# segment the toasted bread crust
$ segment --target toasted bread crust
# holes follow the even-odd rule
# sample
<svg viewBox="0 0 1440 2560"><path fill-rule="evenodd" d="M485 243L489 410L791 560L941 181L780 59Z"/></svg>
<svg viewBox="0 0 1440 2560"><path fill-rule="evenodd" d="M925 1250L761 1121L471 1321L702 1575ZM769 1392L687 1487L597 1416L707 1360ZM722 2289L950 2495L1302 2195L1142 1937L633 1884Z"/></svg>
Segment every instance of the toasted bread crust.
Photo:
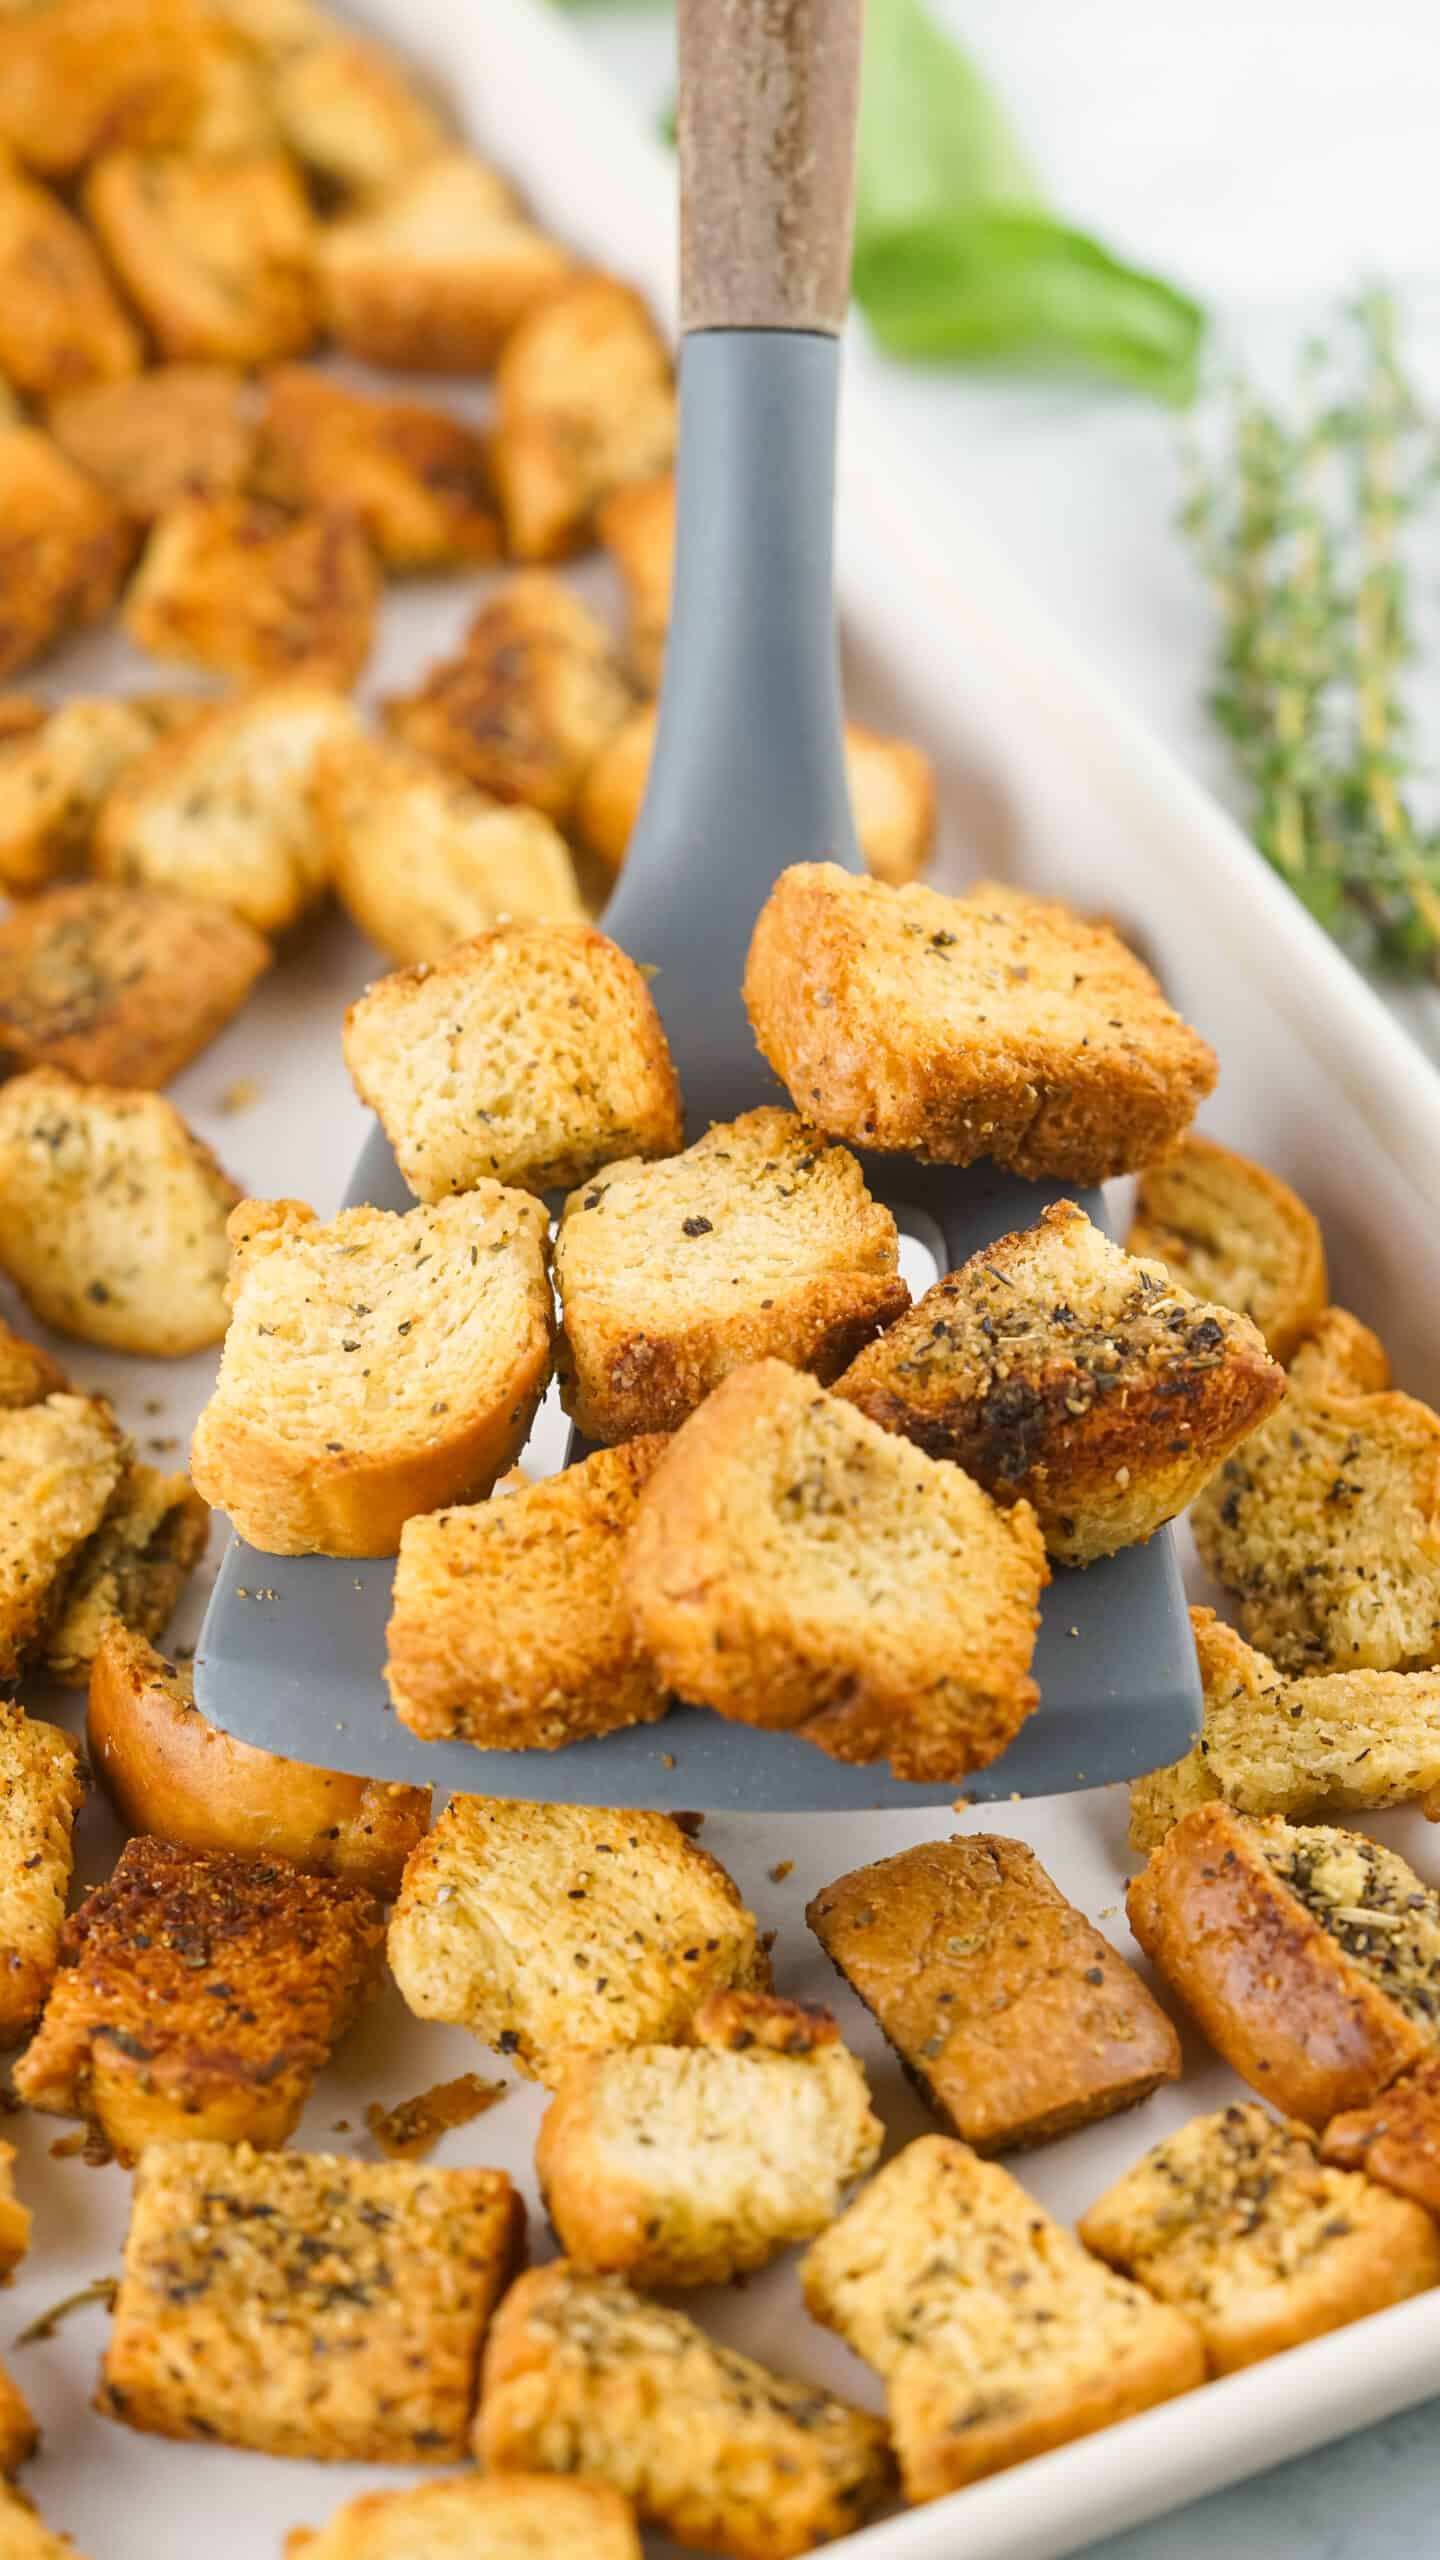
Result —
<svg viewBox="0 0 1440 2560"><path fill-rule="evenodd" d="M510 554L526 562L561 559L587 543L597 507L625 482L646 479L671 464L675 446L676 408L671 360L641 294L613 277L588 273L558 287L520 321L504 345L496 375L497 418L490 445Z"/></svg>
<svg viewBox="0 0 1440 2560"><path fill-rule="evenodd" d="M137 1460L126 1470L105 1519L82 1552L66 1590L63 1609L46 1645L45 1668L62 1685L85 1688L105 1626L115 1621L145 1639L165 1632L189 1575L206 1549L210 1513L182 1473L165 1474Z"/></svg>
<svg viewBox="0 0 1440 2560"><path fill-rule="evenodd" d="M7 2479L33 2454L39 2444L39 2429L22 2394L7 2369L0 2365L0 2477ZM0 2506L0 2538L4 2538L5 2514ZM8 2560L11 2548L6 2537L5 2544ZM14 2560L24 2560L23 2547Z"/></svg>
<svg viewBox="0 0 1440 2560"><path fill-rule="evenodd" d="M627 609L626 650L629 668L641 690L651 694L658 690L669 621L675 530L675 486L673 473L667 471L652 478L629 480L601 503L595 518L598 537L616 565L624 584Z"/></svg>
<svg viewBox="0 0 1440 2560"><path fill-rule="evenodd" d="M338 28L288 52L276 68L269 95L284 141L308 170L328 186L362 198L379 192L448 147L450 127L410 78L403 62L394 51Z"/></svg>
<svg viewBox="0 0 1440 2560"><path fill-rule="evenodd" d="M0 1972L0 2047L11 2048L29 2032L55 1976L73 1858L73 1830L85 1793L78 1751L69 1734L26 1716L19 1706L8 1700L0 1705ZM14 2253L15 2230L12 2219L8 2247Z"/></svg>
<svg viewBox="0 0 1440 2560"><path fill-rule="evenodd" d="M19 392L42 401L73 386L133 376L141 361L140 341L111 287L89 235L48 191L9 166L0 169L0 375ZM0 31L0 61L3 65L4 34Z"/></svg>
<svg viewBox="0 0 1440 2560"><path fill-rule="evenodd" d="M15 2147L0 2141L0 2281L4 2281L28 2251L33 2216L15 2193L14 2180ZM10 2467L0 2459L0 2470Z"/></svg>
<svg viewBox="0 0 1440 2560"><path fill-rule="evenodd" d="M1191 1131L1169 1155L1141 1176L1128 1243L1130 1253L1162 1262L1179 1283L1246 1315L1261 1329L1274 1357L1287 1362L1324 1310L1328 1294L1324 1246L1318 1222L1296 1193L1269 1171Z"/></svg>
<svg viewBox="0 0 1440 2560"><path fill-rule="evenodd" d="M72 177L95 154L123 143L158 148L187 134L201 109L205 58L203 18L184 0L60 0L60 5L8 14L0 22L0 134L24 163L54 178Z"/></svg>
<svg viewBox="0 0 1440 2560"><path fill-rule="evenodd" d="M241 378L227 365L176 363L122 381L92 384L51 399L46 414L50 433L72 462L105 488L130 517L151 523L188 498L212 499L236 493L250 477L256 439Z"/></svg>
<svg viewBox="0 0 1440 2560"><path fill-rule="evenodd" d="M51 441L32 426L0 424L0 683L48 652L71 633L104 619L112 607L136 547L136 530L105 492L75 468Z"/></svg>
<svg viewBox="0 0 1440 2560"><path fill-rule="evenodd" d="M133 642L156 655L205 666L244 684L301 675L343 690L355 682L369 653L380 593L380 570L368 540L351 513L320 507L291 516L263 501L242 496L183 501L155 526L125 603L124 622Z"/></svg>
<svg viewBox="0 0 1440 2560"><path fill-rule="evenodd" d="M297 2528L286 2539L284 2560L422 2560L442 2547L464 2560L594 2560L643 2560L631 2504L604 2482L518 2475L485 2478L467 2474L409 2489L368 2494L346 2504L320 2530Z"/></svg>
<svg viewBox="0 0 1440 2560"><path fill-rule="evenodd" d="M277 360L307 347L315 332L314 228L299 175L283 154L260 151L214 158L117 152L104 157L90 174L85 191L85 208L112 266L165 356L246 366Z"/></svg>
<svg viewBox="0 0 1440 2560"><path fill-rule="evenodd" d="M291 508L344 506L355 514L389 571L403 573L491 562L499 551L499 525L493 509L485 442L465 421L418 401L386 399L353 391L318 371L292 365L269 376L254 483L261 494Z"/></svg>
<svg viewBox="0 0 1440 2560"><path fill-rule="evenodd" d="M0 1409L0 1680L11 1682L42 1648L62 1609L67 1585L86 1546L111 1508L132 1453L107 1402L57 1391L26 1404Z"/></svg>
<svg viewBox="0 0 1440 2560"><path fill-rule="evenodd" d="M1343 2169L1364 2171L1366 2177L1424 2207L1432 2215L1440 2218L1440 2056L1433 2055L1413 2065L1367 2105L1333 2116L1323 2131L1320 2147L1322 2159Z"/></svg>
<svg viewBox="0 0 1440 2560"><path fill-rule="evenodd" d="M51 1394L70 1392L70 1382L64 1370L46 1350L15 1333L9 1326L0 1322L0 1410L15 1410L41 1403Z"/></svg>
<svg viewBox="0 0 1440 2560"><path fill-rule="evenodd" d="M150 1089L162 1087L227 1024L271 962L269 947L249 926L221 911L153 890L77 881L26 902L0 923L0 1073L54 1067L82 1082Z"/></svg>
<svg viewBox="0 0 1440 2560"><path fill-rule="evenodd" d="M455 151L413 167L351 216L323 227L317 244L322 317L338 343L350 353L399 370L466 374L487 369L510 331L533 304L555 290L573 271L571 255L520 215L504 183L480 161Z"/></svg>

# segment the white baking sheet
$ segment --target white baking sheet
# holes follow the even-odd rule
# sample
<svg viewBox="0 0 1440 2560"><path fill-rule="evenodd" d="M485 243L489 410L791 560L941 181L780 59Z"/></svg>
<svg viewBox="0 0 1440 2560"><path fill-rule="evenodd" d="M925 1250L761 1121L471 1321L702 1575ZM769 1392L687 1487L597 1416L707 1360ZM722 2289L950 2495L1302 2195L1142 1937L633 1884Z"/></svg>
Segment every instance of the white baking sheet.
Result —
<svg viewBox="0 0 1440 2560"><path fill-rule="evenodd" d="M1385 1333L1404 1383L1439 1396L1440 1083L1223 818L1133 722L1014 583L953 490L918 485L859 361L849 402L840 555L851 698L857 713L919 736L938 761L944 812L941 880L997 869L1054 886L1136 928L1174 995L1219 1047L1225 1074L1206 1123L1298 1181L1325 1218L1338 1292ZM119 2265L129 2179L52 2153L62 2125L23 2115L4 2127L20 2146L20 2190L37 2212L34 2250L0 2305L0 2346L45 2427L45 2446L26 2478L47 2515L96 2560L236 2560L278 2553L284 2529L400 2473L302 2465L137 2437L88 2410L106 2314L77 2312L51 2341L11 2350L19 2330L60 2297ZM1440 2385L1440 2295L1414 2303L853 2539L874 2560L1049 2560L1085 2542L1423 2397ZM376 0L367 16L448 82L471 128L528 186L545 218L668 302L671 166L564 28L530 0L492 0L466 20L443 0ZM364 1126L339 1062L338 1015L375 965L361 941L332 915L297 937L244 1015L175 1085L175 1097L243 1185L334 1206ZM869 2065L893 2146L925 2127L918 2102L804 1930L806 1895L844 1868L946 1827L932 1814L772 1822L712 1819L704 1833L778 1938L780 1988L833 2001ZM465 2036L415 2023L389 1992L324 2077L298 2138L304 2147L366 2154L365 2104L410 2095L485 2058ZM1030 1840L1060 1884L1127 1953L1123 1797L1107 1791L992 1811L988 1823ZM1055 2212L1072 2216L1160 2133L1236 2092L1231 2077L1192 2041L1182 2088L1020 2162L1024 2179ZM778 2365L874 2403L871 2378L804 2316L792 2262L736 2291L696 2302L707 2324ZM160 1367L58 1345L80 1379L106 1389L148 1455L179 1455L211 1374L208 1360ZM392 590L370 688L386 690L453 643L483 581ZM503 2165L528 2194L534 2253L549 2250L528 2167L543 2096L516 2082L499 2108L442 2143L437 2158ZM59 662L54 689L156 681L156 670L104 634ZM119 1844L103 1804L91 1804L80 1825L80 1883L105 1874ZM1440 1878L1440 1839L1416 1816L1375 1826ZM586 587L615 607L605 571L590 566Z"/></svg>

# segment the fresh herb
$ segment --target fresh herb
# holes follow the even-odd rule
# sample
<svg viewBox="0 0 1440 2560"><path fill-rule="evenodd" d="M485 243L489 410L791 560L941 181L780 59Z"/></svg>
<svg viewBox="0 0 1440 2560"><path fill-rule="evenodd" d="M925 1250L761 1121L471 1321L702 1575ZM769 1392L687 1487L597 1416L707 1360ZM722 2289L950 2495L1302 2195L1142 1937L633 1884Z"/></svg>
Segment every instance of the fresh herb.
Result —
<svg viewBox="0 0 1440 2560"><path fill-rule="evenodd" d="M97 2304L113 2309L119 2290L119 2278L107 2276L98 2278L70 2295L57 2301L19 2333L14 2342L17 2348L53 2339L61 2323L77 2310Z"/></svg>

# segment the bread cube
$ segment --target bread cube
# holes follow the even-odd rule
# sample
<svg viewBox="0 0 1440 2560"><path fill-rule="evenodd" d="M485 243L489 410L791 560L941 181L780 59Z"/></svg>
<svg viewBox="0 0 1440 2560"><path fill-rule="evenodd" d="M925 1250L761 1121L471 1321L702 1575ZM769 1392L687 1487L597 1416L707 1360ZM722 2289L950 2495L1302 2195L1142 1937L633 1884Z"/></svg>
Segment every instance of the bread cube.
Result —
<svg viewBox="0 0 1440 2560"><path fill-rule="evenodd" d="M1400 2301L1440 2281L1440 2233L1423 2209L1361 2176L1319 2162L1314 2136L1250 2103L1196 2118L1148 2152L1081 2217L1080 2234L1088 2248L1191 2317L1201 2332L1212 2372L1229 2373Z"/></svg>
<svg viewBox="0 0 1440 2560"><path fill-rule="evenodd" d="M241 1195L169 1101L148 1092L80 1085L56 1070L40 1067L0 1087L0 1262L42 1322L79 1339L155 1357L180 1357L219 1341L226 1327L227 1214Z"/></svg>
<svg viewBox="0 0 1440 2560"><path fill-rule="evenodd" d="M45 1667L49 1677L64 1686L88 1688L93 1661L108 1621L146 1638L161 1635L170 1622L187 1579L206 1549L210 1515L184 1474L167 1474L134 1460L123 1477L109 1512L84 1550L66 1590L62 1611L46 1645Z"/></svg>
<svg viewBox="0 0 1440 2560"><path fill-rule="evenodd" d="M12 166L0 167L0 375L26 397L43 400L78 385L108 382L135 374L142 360L139 338L114 293L89 235L54 195ZM15 23L0 19L0 81L6 42Z"/></svg>
<svg viewBox="0 0 1440 2560"><path fill-rule="evenodd" d="M758 1044L797 1102L818 1124L851 1141L963 1165L987 1156L1025 1175L1091 1183L1150 1163L1174 1141L1216 1079L1214 1053L1170 1008L1150 974L1114 933L1063 906L990 881L959 897L854 878L830 863L808 863L785 870L760 913L750 947L743 992Z"/></svg>
<svg viewBox="0 0 1440 2560"><path fill-rule="evenodd" d="M27 1716L15 1700L0 1701L0 2046L11 2048L26 2036L39 2013L56 1972L73 1860L73 1828L85 1795L78 1749L68 1733ZM8 2269L23 2252L29 2221L7 2196L4 2214L3 2256ZM0 1482L12 1472L0 1430Z"/></svg>
<svg viewBox="0 0 1440 2560"><path fill-rule="evenodd" d="M532 562L564 558L590 540L596 508L626 482L646 480L669 467L675 448L676 404L671 359L641 294L610 276L589 273L563 285L521 319L505 343L496 374L497 412L491 450L511 556Z"/></svg>
<svg viewBox="0 0 1440 2560"><path fill-rule="evenodd" d="M1288 1372L1293 1392L1306 1394L1324 1392L1365 1395L1383 1392L1393 1384L1389 1358L1378 1336L1349 1311L1330 1304L1313 1320L1289 1361Z"/></svg>
<svg viewBox="0 0 1440 2560"><path fill-rule="evenodd" d="M1319 2144L1322 2158L1338 2168L1365 2172L1366 2178L1424 2207L1431 2216L1440 2217L1440 2053L1415 2064L1366 2105L1331 2117Z"/></svg>
<svg viewBox="0 0 1440 2560"><path fill-rule="evenodd" d="M371 195L401 181L411 170L447 151L449 127L413 82L397 53L338 28L288 52L276 67L269 92L284 142L315 180L345 195Z"/></svg>
<svg viewBox="0 0 1440 2560"><path fill-rule="evenodd" d="M69 2536L48 2530L30 2502L9 2484L0 2481L0 2537L6 2560L83 2560Z"/></svg>
<svg viewBox="0 0 1440 2560"><path fill-rule="evenodd" d="M62 1367L46 1350L16 1334L9 1326L0 1321L0 1411L41 1404L51 1393L68 1393L70 1383Z"/></svg>
<svg viewBox="0 0 1440 2560"><path fill-rule="evenodd" d="M123 144L147 147L175 141L188 130L199 108L205 45L205 16L187 0L47 0L43 7L9 9L0 14L0 137L23 163L54 178L71 178L98 152Z"/></svg>
<svg viewBox="0 0 1440 2560"><path fill-rule="evenodd" d="M1045 1209L1036 1225L998 1239L940 1280L842 1375L835 1389L879 1424L962 1466L1003 1503L1023 1494L1034 1508L1052 1558L1081 1566L1143 1540L1187 1506L1223 1460L1285 1398L1286 1376L1248 1319L1201 1301L1170 1282L1162 1265L1137 1261L1111 1242L1075 1204L1064 1200Z"/></svg>
<svg viewBox="0 0 1440 2560"><path fill-rule="evenodd" d="M269 377L255 482L261 493L286 507L343 509L354 515L387 568L395 574L487 563L498 555L499 529L492 505L485 441L474 429L438 408L416 401L382 398L355 391L320 372L292 365Z"/></svg>
<svg viewBox="0 0 1440 2560"><path fill-rule="evenodd" d="M170 722L164 696L127 701L83 696L68 700L24 730L17 723L0 742L0 885L17 897L30 895L60 876L85 868L99 812L124 771L153 747Z"/></svg>
<svg viewBox="0 0 1440 2560"><path fill-rule="evenodd" d="M323 756L317 764L310 805L338 896L357 927L393 962L429 965L501 920L581 922L584 911L570 854L554 823L533 808L502 805L429 758L393 742L365 738Z"/></svg>
<svg viewBox="0 0 1440 2560"><path fill-rule="evenodd" d="M165 357L251 366L303 351L315 334L315 230L303 187L290 161L275 152L209 157L120 151L107 154L92 170L85 188L85 208L106 256Z"/></svg>
<svg viewBox="0 0 1440 2560"><path fill-rule="evenodd" d="M1130 1252L1163 1263L1178 1283L1248 1316L1260 1328L1275 1358L1287 1362L1325 1310L1328 1294L1325 1254L1319 1224L1296 1192L1260 1166L1192 1132L1141 1178L1128 1245Z"/></svg>
<svg viewBox="0 0 1440 2560"><path fill-rule="evenodd" d="M442 2552L448 2560L643 2560L630 2503L601 2481L519 2476L484 2478L472 2473L396 2491L375 2492L347 2503L320 2529L297 2528L287 2537L284 2560L437 2560Z"/></svg>
<svg viewBox="0 0 1440 2560"><path fill-rule="evenodd" d="M6 2481L35 2451L39 2442L39 2431L26 2401L7 2369L0 2365L0 2477ZM11 2494L7 2487L0 2502L0 2548L10 2560L13 2547L6 2538L5 2530L8 2520L5 2502Z"/></svg>
<svg viewBox="0 0 1440 2560"><path fill-rule="evenodd" d="M114 603L134 551L135 531L103 490L79 473L52 442L33 427L0 424L0 670L0 681L45 655L72 633L104 619Z"/></svg>
<svg viewBox="0 0 1440 2560"><path fill-rule="evenodd" d="M484 2168L439 2169L317 2155L267 2154L197 2139L154 2145L138 2169L122 2281L96 2405L144 2433L226 2443L291 2458L423 2464L458 2459L465 2448L480 2348L492 2310L523 2250L523 2211L504 2173Z"/></svg>
<svg viewBox="0 0 1440 2560"><path fill-rule="evenodd" d="M243 380L231 367L222 363L172 362L127 380L90 383L51 399L47 414L48 430L71 461L108 492L129 517L153 523L187 499L213 500L237 494L249 479L257 444Z"/></svg>
<svg viewBox="0 0 1440 2560"><path fill-rule="evenodd" d="M32 2214L16 2195L14 2184L15 2147L9 2143L0 2141L0 2282L6 2281L28 2250L33 2219ZM0 2441L4 2438L5 2428L0 2419ZM0 2470L10 2468L0 2457ZM0 2368L0 2381L8 2380Z"/></svg>
<svg viewBox="0 0 1440 2560"><path fill-rule="evenodd" d="M86 1545L106 1516L130 1459L130 1450L107 1403L68 1393L54 1393L28 1406L0 1411L0 1679L11 1682L44 1644L63 1604L66 1584Z"/></svg>
<svg viewBox="0 0 1440 2560"><path fill-rule="evenodd" d="M604 500L595 513L596 534L620 573L627 599L626 655L634 680L647 694L658 691L669 622L675 536L675 480L669 470L648 479L629 479Z"/></svg>
<svg viewBox="0 0 1440 2560"><path fill-rule="evenodd" d="M544 1210L527 1196L487 1182L464 1196L401 1215L369 1207L345 1209L326 1225L299 1202L242 1202L231 1220L230 1324L216 1387L194 1431L191 1467L198 1490L264 1553L393 1554L410 1515L486 1494L522 1448L550 1373L552 1320Z"/></svg>
<svg viewBox="0 0 1440 2560"><path fill-rule="evenodd" d="M531 306L553 291L572 271L571 255L521 215L506 184L485 163L461 151L424 160L356 212L321 227L317 249L322 321L344 350L378 365L423 372L468 374L489 368L510 330Z"/></svg>
<svg viewBox="0 0 1440 2560"><path fill-rule="evenodd" d="M353 516L343 509L316 509L292 515L259 500L233 497L184 501L154 527L126 599L123 618L132 641L157 656L202 665L244 684L303 674L343 690L356 680L368 656L380 593L380 573L371 545Z"/></svg>
<svg viewBox="0 0 1440 2560"><path fill-rule="evenodd" d="M770 1973L753 1918L724 1868L665 1815L456 1795L411 1856L389 1929L388 1959L407 2003L417 2015L464 2026L511 2060L518 2071L553 2086L590 2052L628 2045L686 2041L696 2013L712 1991L767 1988Z"/></svg>
<svg viewBox="0 0 1440 2560"><path fill-rule="evenodd" d="M586 2276L561 2260L522 2278L503 2302L486 2352L477 2450L488 2472L553 2470L607 2480L683 2547L735 2555L737 2560L784 2560L857 2529L886 2496L892 2478L883 2424L814 2387L783 2378L733 2350L717 2346L681 2312L648 2300L614 2277Z"/></svg>
<svg viewBox="0 0 1440 2560"><path fill-rule="evenodd" d="M782 1359L829 1381L882 1325L896 1318L908 1303L893 1217L869 1195L857 1160L791 1114L768 1105L712 1127L685 1152L651 1164L631 1157L608 1165L566 1199L556 1241L555 1268L563 1321L562 1376L567 1407L585 1436L607 1442L677 1426L731 1369L760 1358Z"/></svg>
<svg viewBox="0 0 1440 2560"><path fill-rule="evenodd" d="M220 703L126 771L104 805L95 831L94 866L104 878L169 891L222 909L263 935L279 933L296 922L324 894L329 874L329 850L310 795L321 752L332 745L364 752L355 716L342 696L320 683L299 677Z"/></svg>
<svg viewBox="0 0 1440 2560"><path fill-rule="evenodd" d="M111 1878L91 1892L62 1928L58 1971L34 2039L14 2069L17 2092L38 2111L90 2120L122 2157L186 2135L267 2146L282 2144L297 2124L314 2076L375 1987L383 1935L378 1906L356 1886L305 1875L279 1862L184 1850L143 1837L129 1841Z"/></svg>
<svg viewBox="0 0 1440 2560"><path fill-rule="evenodd" d="M152 889L81 881L58 887L16 909L0 925L0 1071L56 1068L79 1082L151 1089L163 1085L226 1026L270 963L270 949L258 932L221 909Z"/></svg>
<svg viewBox="0 0 1440 2560"><path fill-rule="evenodd" d="M406 1857L426 1831L430 1789L367 1780L307 1765L249 1746L210 1723L195 1704L190 1666L167 1661L137 1629L113 1617L100 1634L90 1672L86 1738L90 1763L127 1830L152 1836L184 1849L274 1860L365 1888L381 1900L394 1899Z"/></svg>
<svg viewBox="0 0 1440 2560"><path fill-rule="evenodd" d="M640 969L616 946L586 924L514 923L495 926L431 962L381 980L348 1010L344 1033L345 1058L360 1097L379 1114L408 1185L420 1199L435 1200L488 1176L537 1193L576 1186L614 1158L667 1157L683 1143L679 1088L661 1024Z"/></svg>
<svg viewBox="0 0 1440 2560"><path fill-rule="evenodd" d="M670 1703L640 1651L620 1582L620 1561L640 1491L664 1448L663 1437L652 1435L595 1454L559 1474L488 1502L413 1517L402 1532L388 1637L387 1686L399 1720L425 1738L460 1738L485 1748L557 1748L577 1738L661 1718Z"/></svg>
<svg viewBox="0 0 1440 2560"><path fill-rule="evenodd" d="M500 799L523 801L563 825L570 814L588 764L629 710L631 695L616 661L610 636L585 605L554 579L532 573L512 580L474 617L460 655L433 668L415 693L390 699L385 712L394 734Z"/></svg>
<svg viewBox="0 0 1440 2560"><path fill-rule="evenodd" d="M1004 2171L958 2142L932 2135L908 2144L810 2250L801 2269L807 2307L883 2376L904 2493L912 2503L926 2502L1168 2400L1205 2379L1205 2356L1193 2321L1099 2264Z"/></svg>

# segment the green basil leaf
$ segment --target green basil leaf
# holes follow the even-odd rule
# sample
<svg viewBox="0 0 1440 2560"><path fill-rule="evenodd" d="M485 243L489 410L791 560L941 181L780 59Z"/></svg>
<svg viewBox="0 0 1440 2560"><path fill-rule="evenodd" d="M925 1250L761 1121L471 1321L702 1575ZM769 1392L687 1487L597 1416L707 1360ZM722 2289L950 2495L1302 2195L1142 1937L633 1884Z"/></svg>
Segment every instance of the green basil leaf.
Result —
<svg viewBox="0 0 1440 2560"><path fill-rule="evenodd" d="M918 0L867 0L857 176L857 237L859 241L935 215L1007 206L1037 208L1042 201L1038 184L1015 133L979 71Z"/></svg>

